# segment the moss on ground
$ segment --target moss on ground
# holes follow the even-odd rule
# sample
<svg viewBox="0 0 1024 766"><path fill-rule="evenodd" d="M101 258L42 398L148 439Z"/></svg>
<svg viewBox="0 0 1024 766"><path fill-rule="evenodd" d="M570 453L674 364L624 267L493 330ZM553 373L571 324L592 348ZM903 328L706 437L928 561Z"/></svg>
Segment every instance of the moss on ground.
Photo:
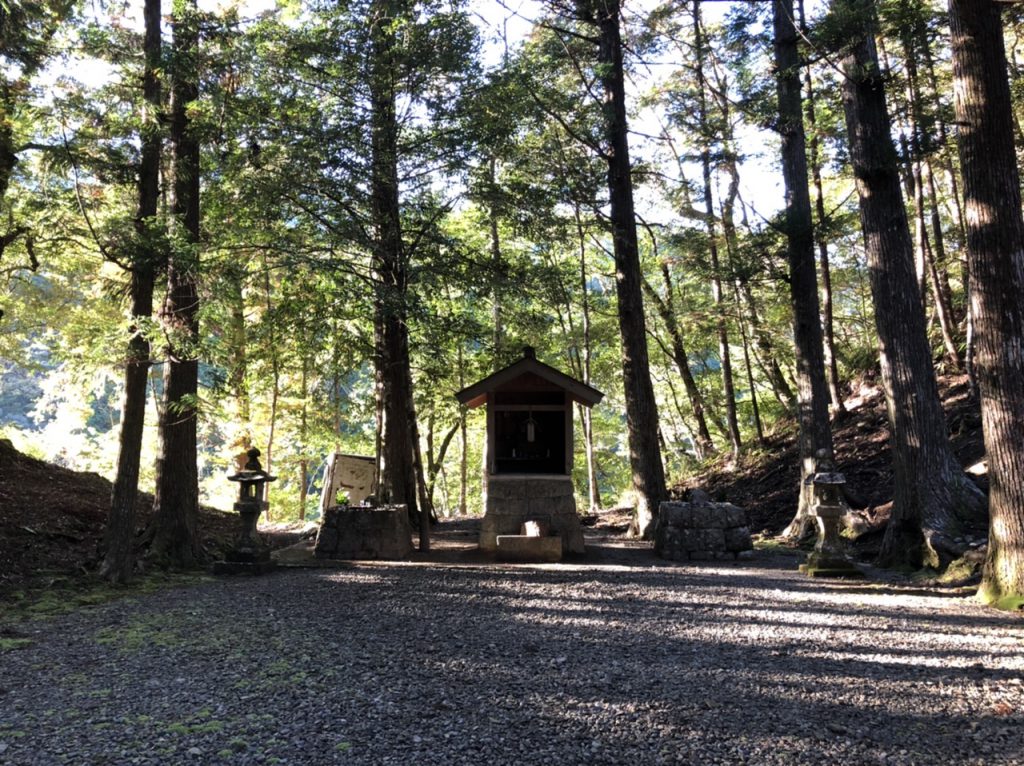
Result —
<svg viewBox="0 0 1024 766"><path fill-rule="evenodd" d="M770 553L777 553L791 555L797 554L806 550L800 546L780 537L767 537L755 535L752 542L755 550Z"/></svg>
<svg viewBox="0 0 1024 766"><path fill-rule="evenodd" d="M225 725L223 721L212 718L212 711L208 708L201 708L180 721L172 721L166 724L166 730L170 733L182 736L219 733L224 729Z"/></svg>
<svg viewBox="0 0 1024 766"><path fill-rule="evenodd" d="M25 638L14 638L0 637L0 652L8 651L26 648L33 643L31 639Z"/></svg>
<svg viewBox="0 0 1024 766"><path fill-rule="evenodd" d="M113 646L124 652L133 652L148 646L156 646L168 648L182 645L186 641L178 629L178 621L173 615L155 614L135 618L126 624L113 627L102 628L93 635L96 643Z"/></svg>
<svg viewBox="0 0 1024 766"><path fill-rule="evenodd" d="M84 607L94 606L147 594L170 588L195 586L200 583L212 581L212 577L203 572L155 572L137 577L126 585L114 586L97 577L54 577L46 588L27 591L19 591L7 594L0 603L0 622L50 617L71 612Z"/></svg>
<svg viewBox="0 0 1024 766"><path fill-rule="evenodd" d="M997 591L983 584L978 592L977 597L980 602L988 606L1004 611L1024 611L1024 594L1010 593L1009 594Z"/></svg>

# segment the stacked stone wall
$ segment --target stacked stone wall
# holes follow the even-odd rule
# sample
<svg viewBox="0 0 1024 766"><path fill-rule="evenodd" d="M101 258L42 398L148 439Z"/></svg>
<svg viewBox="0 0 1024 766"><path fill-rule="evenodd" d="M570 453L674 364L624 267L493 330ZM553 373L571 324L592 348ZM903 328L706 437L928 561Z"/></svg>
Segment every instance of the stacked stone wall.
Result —
<svg viewBox="0 0 1024 766"><path fill-rule="evenodd" d="M705 501L681 502L661 502L656 526L654 547L657 554L666 560L699 561L730 559L738 558L741 553L752 550L752 542L745 510L731 504Z"/></svg>

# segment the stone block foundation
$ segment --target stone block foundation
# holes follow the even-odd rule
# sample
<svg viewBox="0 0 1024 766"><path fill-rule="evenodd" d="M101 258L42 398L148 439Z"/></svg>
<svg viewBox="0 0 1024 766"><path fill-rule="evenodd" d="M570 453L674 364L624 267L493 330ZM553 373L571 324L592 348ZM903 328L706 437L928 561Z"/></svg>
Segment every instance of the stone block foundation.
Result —
<svg viewBox="0 0 1024 766"><path fill-rule="evenodd" d="M375 559L396 560L404 558L412 551L411 530L406 505L366 507L335 506L324 510L314 548L314 557L321 559Z"/></svg>
<svg viewBox="0 0 1024 766"><path fill-rule="evenodd" d="M479 546L483 551L494 552L498 550L498 535L518 536L525 522L535 521L547 526L550 535L560 538L563 553L581 554L585 552L582 528L576 509L573 483L569 476L542 474L487 475L485 485L485 515L482 521Z"/></svg>
<svg viewBox="0 0 1024 766"><path fill-rule="evenodd" d="M562 542L560 538L555 536L546 537L531 535L498 535L496 539L497 558L501 561L546 562L559 562L562 558Z"/></svg>

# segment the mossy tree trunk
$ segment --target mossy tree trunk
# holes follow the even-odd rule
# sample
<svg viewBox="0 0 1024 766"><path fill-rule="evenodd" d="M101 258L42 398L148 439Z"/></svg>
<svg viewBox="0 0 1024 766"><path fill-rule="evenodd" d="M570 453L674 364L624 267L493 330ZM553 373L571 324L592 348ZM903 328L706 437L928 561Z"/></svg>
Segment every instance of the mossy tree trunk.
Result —
<svg viewBox="0 0 1024 766"><path fill-rule="evenodd" d="M773 6L775 57L783 174L786 192L785 216L797 378L800 474L799 499L796 514L782 535L798 539L804 536L814 524L809 512L811 497L805 479L815 471L817 457L833 460L833 446L828 408L829 396L825 374L822 327L820 319L806 148L803 120L801 73L793 0L775 0Z"/></svg>

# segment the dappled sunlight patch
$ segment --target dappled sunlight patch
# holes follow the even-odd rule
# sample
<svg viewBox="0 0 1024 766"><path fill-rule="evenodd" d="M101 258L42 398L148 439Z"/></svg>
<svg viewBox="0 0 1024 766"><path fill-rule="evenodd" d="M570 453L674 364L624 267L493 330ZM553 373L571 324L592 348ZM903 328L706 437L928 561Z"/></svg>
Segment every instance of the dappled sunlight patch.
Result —
<svg viewBox="0 0 1024 766"><path fill-rule="evenodd" d="M347 569L346 570L337 572L317 572L316 577L321 581L346 585L373 586L383 585L389 583L389 578L382 574L377 574L361 570Z"/></svg>

